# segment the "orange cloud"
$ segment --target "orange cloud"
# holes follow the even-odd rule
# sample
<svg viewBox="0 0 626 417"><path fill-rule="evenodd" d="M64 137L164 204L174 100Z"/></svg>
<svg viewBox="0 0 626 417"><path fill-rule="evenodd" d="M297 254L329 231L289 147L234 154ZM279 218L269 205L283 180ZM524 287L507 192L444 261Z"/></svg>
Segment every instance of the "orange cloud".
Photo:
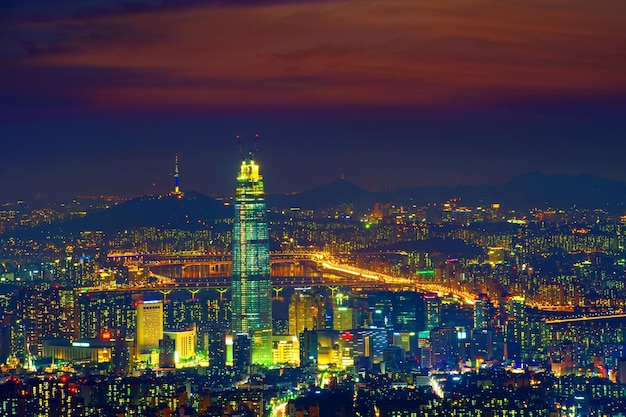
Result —
<svg viewBox="0 0 626 417"><path fill-rule="evenodd" d="M507 0L395 0L372 2L338 1L230 7L206 7L90 17L77 20L68 18L25 24L19 30L51 33L51 44L15 62L12 66L45 72L50 69L76 68L92 76L75 88L69 78L66 85L50 86L93 108L146 109L227 109L281 107L321 108L343 106L376 106L463 107L536 96L555 98L626 93L626 4L617 0ZM116 74L100 81L99 73Z"/></svg>

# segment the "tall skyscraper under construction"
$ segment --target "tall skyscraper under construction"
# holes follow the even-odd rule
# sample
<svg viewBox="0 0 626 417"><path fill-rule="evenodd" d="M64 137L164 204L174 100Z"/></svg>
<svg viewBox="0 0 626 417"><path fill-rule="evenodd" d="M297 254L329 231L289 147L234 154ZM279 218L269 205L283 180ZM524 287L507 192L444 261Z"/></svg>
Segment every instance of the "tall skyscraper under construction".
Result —
<svg viewBox="0 0 626 417"><path fill-rule="evenodd" d="M272 322L270 268L268 230L263 179L259 171L259 167L253 159L254 154L252 152L243 158L237 181L235 201L235 213L232 245L233 267L232 298L232 330L236 333L247 333L252 341L252 363L267 365L272 363Z"/></svg>

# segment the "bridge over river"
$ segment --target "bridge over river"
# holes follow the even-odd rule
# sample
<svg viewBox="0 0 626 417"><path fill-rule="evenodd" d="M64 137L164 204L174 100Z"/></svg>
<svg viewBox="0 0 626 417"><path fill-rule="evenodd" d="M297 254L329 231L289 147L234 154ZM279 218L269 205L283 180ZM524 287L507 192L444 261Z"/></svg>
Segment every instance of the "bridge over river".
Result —
<svg viewBox="0 0 626 417"><path fill-rule="evenodd" d="M468 303L473 303L476 295L444 284L428 281L420 281L421 275L410 277L395 276L348 265L325 254L316 252L276 252L271 254L271 268L270 277L272 285L275 289L286 287L314 287L318 286L380 289L398 289L437 293L441 295L452 295ZM111 253L107 258L119 262L141 264L149 268L152 279L150 284L112 289L101 289L101 291L134 291L151 290L165 292L178 289L186 289L190 291L206 289L224 289L231 286L232 262L229 254L198 254L194 253L166 254Z"/></svg>

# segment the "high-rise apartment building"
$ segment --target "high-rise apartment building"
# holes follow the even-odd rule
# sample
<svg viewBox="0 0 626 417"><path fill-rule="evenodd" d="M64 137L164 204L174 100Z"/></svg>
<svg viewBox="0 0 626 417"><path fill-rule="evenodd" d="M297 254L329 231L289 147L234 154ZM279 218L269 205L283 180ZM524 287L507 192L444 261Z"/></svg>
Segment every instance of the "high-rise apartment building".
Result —
<svg viewBox="0 0 626 417"><path fill-rule="evenodd" d="M458 330L452 326L443 326L431 330L430 335L432 350L432 365L442 367L458 364L459 354L459 341Z"/></svg>
<svg viewBox="0 0 626 417"><path fill-rule="evenodd" d="M493 306L487 294L479 294L475 300L474 319L474 329L484 329L492 327Z"/></svg>
<svg viewBox="0 0 626 417"><path fill-rule="evenodd" d="M423 297L424 301L425 315L425 330L429 331L435 328L440 326L441 322L441 301L439 297L435 294L425 294Z"/></svg>
<svg viewBox="0 0 626 417"><path fill-rule="evenodd" d="M59 306L58 291L52 290L44 291L28 288L23 288L18 291L17 304L17 319L19 324L14 332L15 337L19 337L20 340L15 345L21 345L18 350L12 352L22 360L26 360L33 355L41 355L43 351L42 339L48 337L59 337L57 322L53 319L59 316Z"/></svg>
<svg viewBox="0 0 626 417"><path fill-rule="evenodd" d="M268 228L264 195L264 184L257 165L250 155L241 162L241 169L237 179L235 202L235 214L232 245L233 267L232 298L232 330L236 333L248 333L252 341L252 362L260 364L272 364L272 322L270 269Z"/></svg>
<svg viewBox="0 0 626 417"><path fill-rule="evenodd" d="M508 359L519 359L523 356L528 338L528 318L526 312L526 307L524 298L519 296L514 296L507 299L505 307L507 316L506 327L506 334L505 338L507 350L506 355Z"/></svg>

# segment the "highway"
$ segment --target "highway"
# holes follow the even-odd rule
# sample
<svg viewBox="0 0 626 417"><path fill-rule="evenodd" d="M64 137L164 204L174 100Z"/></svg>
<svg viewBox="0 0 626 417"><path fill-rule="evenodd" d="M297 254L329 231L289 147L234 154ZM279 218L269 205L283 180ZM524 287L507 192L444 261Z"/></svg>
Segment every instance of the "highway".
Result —
<svg viewBox="0 0 626 417"><path fill-rule="evenodd" d="M357 267L341 262L322 252L296 252L271 252L271 261L272 271L270 275L272 286L276 287L327 286L343 286L387 289L392 288L405 288L447 296L451 295L469 304L473 304L477 295L455 288L451 288L439 283L418 281L419 274L414 277L396 276ZM158 254L112 253L107 256L111 260L127 263L142 263L150 267L150 275L159 281L150 285L142 285L127 287L90 289L97 291L139 291L146 290L165 291L175 289L225 288L231 285L231 262L229 254L207 254L191 252L176 254ZM180 268L175 273L173 268Z"/></svg>
<svg viewBox="0 0 626 417"><path fill-rule="evenodd" d="M442 296L452 295L460 299L469 304L474 304L474 300L477 298L477 294L471 293L458 289L445 286L439 283L425 282L411 278L389 275L378 272L365 269L357 268L353 266L325 261L320 263L322 270L328 270L340 275L344 275L359 279L359 283L370 281L374 281L382 283L388 286L401 286L412 287L419 291L436 293Z"/></svg>
<svg viewBox="0 0 626 417"><path fill-rule="evenodd" d="M478 294L436 282L420 280L423 275L417 274L412 277L391 275L350 265L323 252L294 251L290 252L272 252L270 256L271 272L270 277L273 288L288 287L334 286L377 288L375 289L408 289L437 294L442 297L452 296L468 304L474 304ZM157 279L156 283L145 285L98 288L89 288L89 292L110 291L169 291L175 289L217 289L230 287L232 282L231 271L232 262L230 254L208 254L196 252L185 252L170 254L163 253L151 254L127 253L112 253L107 256L110 260L132 264L143 264L151 268L150 276ZM547 324L553 325L612 319L626 319L626 313L600 316L589 316L545 321ZM572 312L573 306L538 305L528 301L527 305L543 311ZM180 270L174 274L175 267Z"/></svg>
<svg viewBox="0 0 626 417"><path fill-rule="evenodd" d="M581 317L562 319L552 320L548 320L544 323L553 325L560 324L577 323L593 321L609 320L614 319L626 319L626 314L606 314L608 315L588 316Z"/></svg>

